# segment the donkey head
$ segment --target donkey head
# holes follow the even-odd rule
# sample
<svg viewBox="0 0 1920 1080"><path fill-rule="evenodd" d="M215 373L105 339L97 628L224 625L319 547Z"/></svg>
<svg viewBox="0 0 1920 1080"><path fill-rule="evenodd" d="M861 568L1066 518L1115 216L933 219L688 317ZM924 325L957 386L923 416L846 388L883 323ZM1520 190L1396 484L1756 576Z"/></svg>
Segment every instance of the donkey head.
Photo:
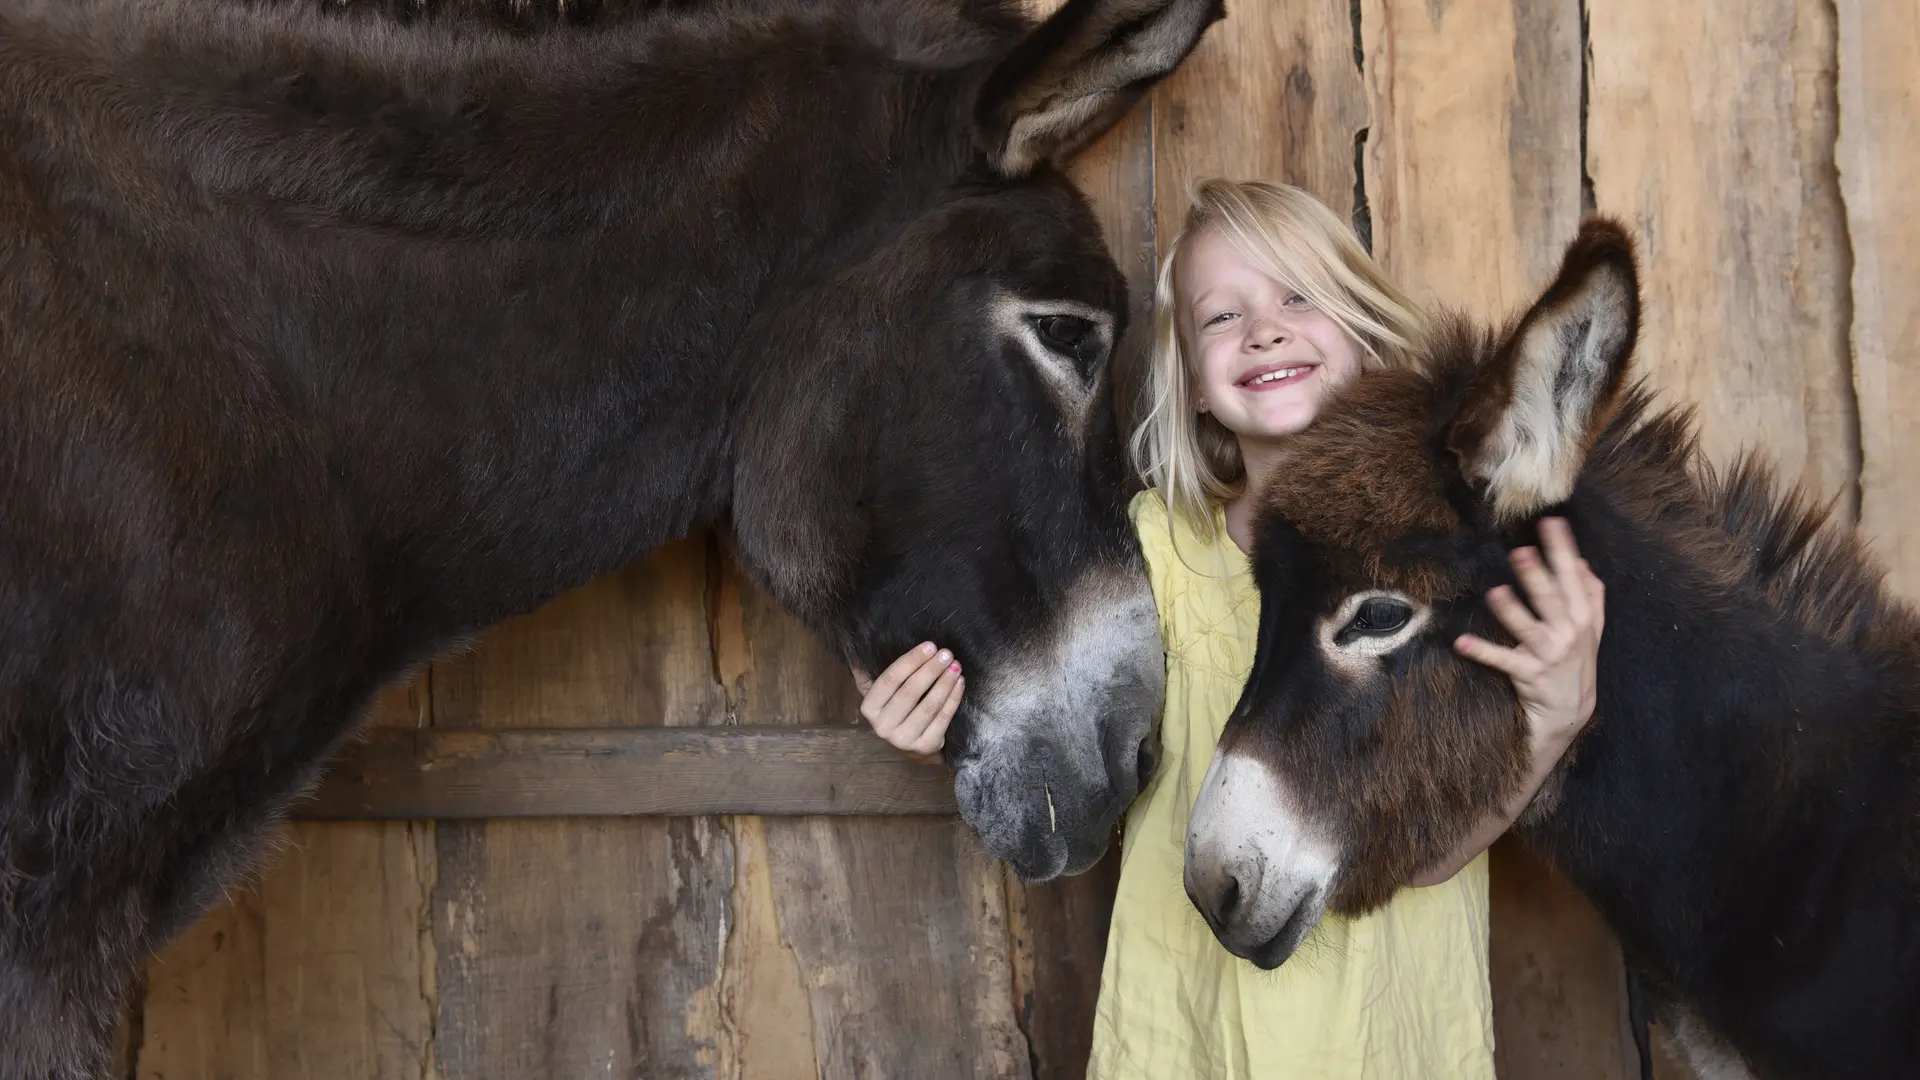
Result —
<svg viewBox="0 0 1920 1080"><path fill-rule="evenodd" d="M1328 907L1353 914L1380 905L1416 873L1452 852L1477 822L1509 798L1528 765L1525 722L1507 676L1459 656L1450 645L1460 633L1505 637L1481 599L1494 585L1510 581L1506 552L1529 541L1535 520L1569 498L1621 387L1638 328L1637 278L1629 239L1616 225L1595 221L1584 226L1547 293L1503 334L1482 334L1455 324L1435 334L1423 369L1366 375L1291 444L1259 512L1255 563L1263 609L1254 669L1218 748L1191 817L1185 862L1188 893L1228 949L1266 968L1283 963Z"/></svg>
<svg viewBox="0 0 1920 1080"><path fill-rule="evenodd" d="M926 638L951 646L966 668L969 688L946 745L962 813L989 849L1031 880L1082 871L1102 855L1115 822L1149 772L1164 663L1142 558L1126 519L1121 457L1108 392L1108 365L1125 320L1127 284L1103 244L1097 220L1057 166L1111 124L1156 80L1173 70L1220 12L1219 0L1075 0L967 78L929 86L891 112L927 132L905 142L891 199L815 286L762 312L747 340L784 359L750 391L734 478L733 527L740 553L775 595L871 671Z"/></svg>

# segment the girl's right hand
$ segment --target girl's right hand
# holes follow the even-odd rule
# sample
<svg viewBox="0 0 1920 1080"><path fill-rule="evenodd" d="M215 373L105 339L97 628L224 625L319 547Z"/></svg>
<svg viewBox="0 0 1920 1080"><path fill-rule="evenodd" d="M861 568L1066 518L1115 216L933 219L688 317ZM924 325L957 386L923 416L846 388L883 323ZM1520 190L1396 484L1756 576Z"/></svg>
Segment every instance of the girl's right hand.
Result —
<svg viewBox="0 0 1920 1080"><path fill-rule="evenodd" d="M959 664L949 652L927 641L899 658L874 680L857 666L851 669L863 697L860 712L878 736L912 760L922 763L939 763L947 729L961 702L965 681Z"/></svg>

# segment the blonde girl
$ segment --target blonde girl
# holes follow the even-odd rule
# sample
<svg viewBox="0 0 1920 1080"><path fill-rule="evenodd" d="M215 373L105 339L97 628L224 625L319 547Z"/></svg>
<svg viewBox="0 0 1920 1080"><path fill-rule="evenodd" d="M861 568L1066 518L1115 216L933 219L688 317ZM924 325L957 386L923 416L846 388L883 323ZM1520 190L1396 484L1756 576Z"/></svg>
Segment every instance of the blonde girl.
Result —
<svg viewBox="0 0 1920 1080"><path fill-rule="evenodd" d="M1203 181L1158 274L1145 414L1130 441L1131 456L1147 486L1129 508L1147 560L1168 660L1160 768L1126 816L1119 882L1096 1013L1090 1080L1492 1077L1493 1067L1485 848L1511 824L1591 714L1604 595L1560 521L1544 525L1545 553L1521 548L1512 559L1532 609L1504 587L1488 594L1489 606L1523 646L1508 649L1471 636L1455 642L1461 653L1510 674L1526 712L1533 751L1532 777L1503 812L1489 817L1454 855L1427 869L1384 908L1359 918L1326 917L1286 966L1264 973L1220 948L1183 893L1182 860L1188 816L1220 733L1252 665L1260 605L1247 562L1256 492L1276 467L1285 439L1313 422L1327 396L1367 370L1411 363L1420 355L1424 320L1328 208L1298 188L1256 181ZM893 746L922 759L936 755L965 688L958 659L926 642L874 679L855 673L864 695L862 715Z"/></svg>

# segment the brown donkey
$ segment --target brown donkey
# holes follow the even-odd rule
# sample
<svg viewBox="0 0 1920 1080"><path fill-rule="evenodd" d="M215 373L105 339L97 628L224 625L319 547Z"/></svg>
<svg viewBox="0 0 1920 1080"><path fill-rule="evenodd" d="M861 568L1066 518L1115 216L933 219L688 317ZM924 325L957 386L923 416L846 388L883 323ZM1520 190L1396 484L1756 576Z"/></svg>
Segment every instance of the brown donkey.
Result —
<svg viewBox="0 0 1920 1080"><path fill-rule="evenodd" d="M1637 277L1629 238L1613 223L1586 224L1546 295L1504 333L1482 333L1454 323L1435 337L1426 369L1365 377L1292 444L1258 521L1255 571L1264 606L1254 669L1194 808L1187 843L1187 889L1224 945L1265 968L1281 964L1326 910L1359 913L1379 905L1507 797L1526 766L1525 724L1506 676L1455 654L1455 635L1500 633L1481 597L1509 577L1507 551L1530 542L1542 514L1566 515L1609 596L1596 717L1518 824L1522 835L1577 883L1614 928L1684 1054L1702 1077L1914 1077L1920 1065L1920 619L1887 594L1861 545L1798 495L1777 495L1770 471L1750 459L1719 475L1700 460L1687 409L1656 410L1647 391L1624 382L1638 327Z"/></svg>

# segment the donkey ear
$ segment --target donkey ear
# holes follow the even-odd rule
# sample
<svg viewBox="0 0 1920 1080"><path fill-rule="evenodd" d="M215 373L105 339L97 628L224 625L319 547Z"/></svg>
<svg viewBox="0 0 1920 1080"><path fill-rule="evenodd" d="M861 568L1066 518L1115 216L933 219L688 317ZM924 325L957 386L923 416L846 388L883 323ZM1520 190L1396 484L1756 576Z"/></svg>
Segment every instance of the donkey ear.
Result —
<svg viewBox="0 0 1920 1080"><path fill-rule="evenodd" d="M1070 0L1015 47L983 84L975 116L982 147L996 171L1007 178L1023 177L1043 162L1065 160L1106 131L1155 83L1173 71L1191 51L1206 28L1224 15L1223 0Z"/></svg>
<svg viewBox="0 0 1920 1080"><path fill-rule="evenodd" d="M1569 247L1556 280L1522 318L1471 384L1446 437L1468 481L1482 490L1498 522L1523 520L1570 497L1592 442L1609 416L1627 371L1638 330L1639 304L1635 259L1629 234L1611 220L1589 219Z"/></svg>

